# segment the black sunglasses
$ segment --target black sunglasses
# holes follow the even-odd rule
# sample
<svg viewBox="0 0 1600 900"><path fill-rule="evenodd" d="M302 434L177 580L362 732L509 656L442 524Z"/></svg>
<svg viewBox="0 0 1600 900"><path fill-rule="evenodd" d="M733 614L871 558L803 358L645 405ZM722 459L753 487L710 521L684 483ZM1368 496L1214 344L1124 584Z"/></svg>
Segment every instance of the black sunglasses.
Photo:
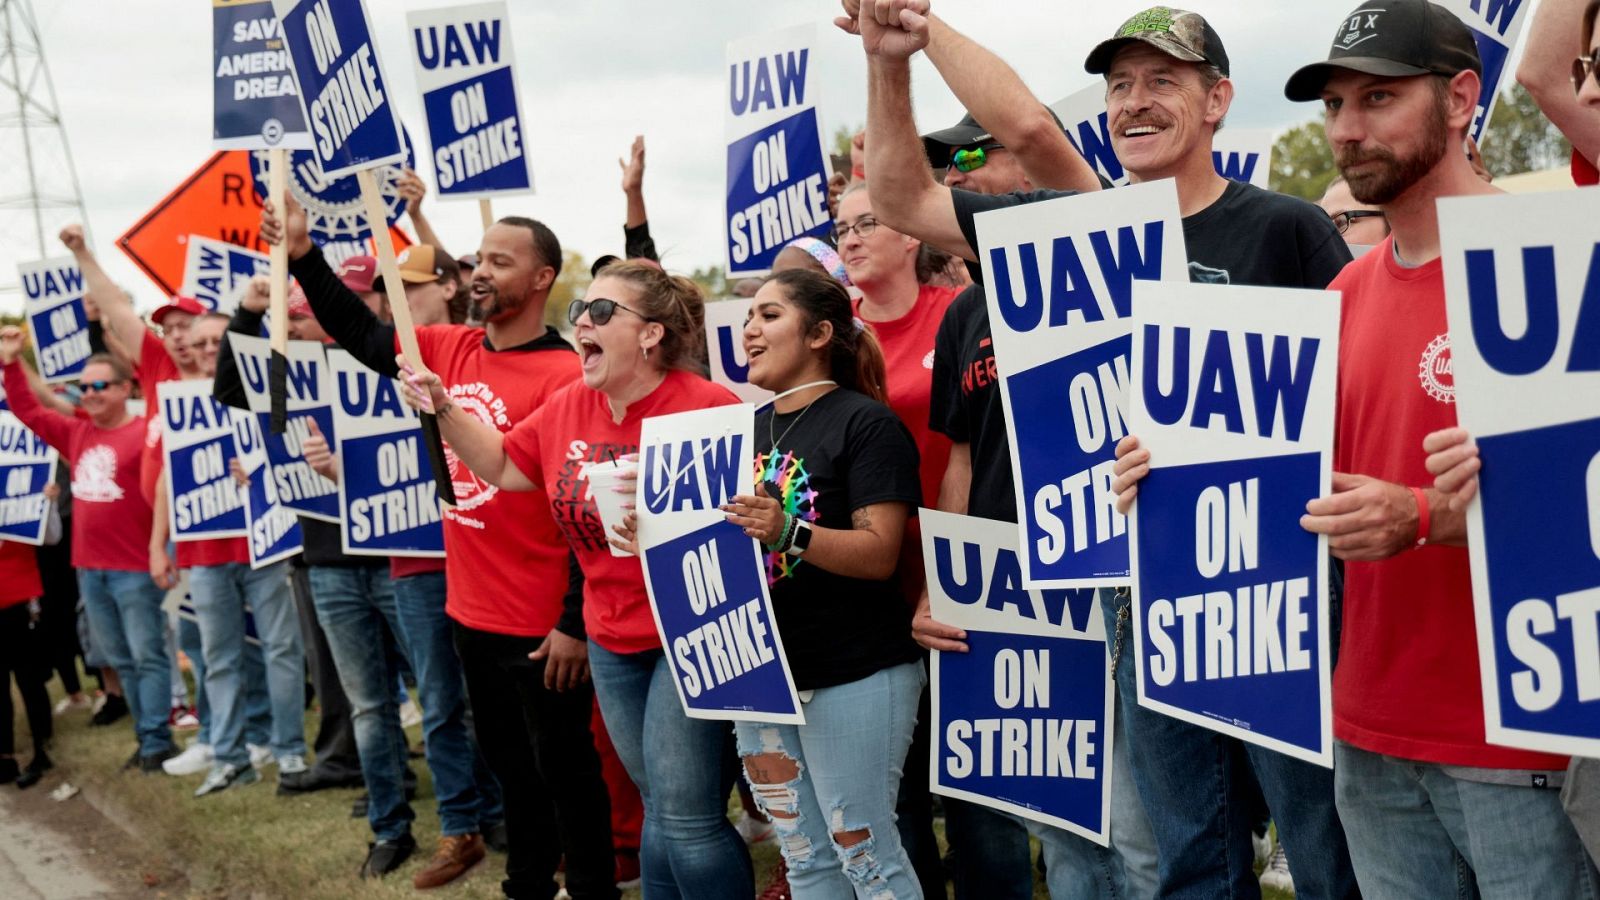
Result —
<svg viewBox="0 0 1600 900"><path fill-rule="evenodd" d="M96 380L79 382L78 386L81 392L85 393L96 392L102 392L108 390L110 386L126 383L122 380Z"/></svg>
<svg viewBox="0 0 1600 900"><path fill-rule="evenodd" d="M1586 80L1593 76L1598 84L1600 84L1600 48L1595 48L1586 56L1581 55L1576 57L1572 65L1571 78L1573 86L1575 92L1581 92Z"/></svg>
<svg viewBox="0 0 1600 900"><path fill-rule="evenodd" d="M1356 219L1371 217L1384 217L1384 212L1377 210L1347 210L1335 214L1331 217L1336 227L1338 233L1342 235L1346 233Z"/></svg>
<svg viewBox="0 0 1600 900"><path fill-rule="evenodd" d="M656 321L651 317L631 309L616 301L604 298L598 298L594 300L575 299L569 305L567 313L569 323L575 325L586 310L595 326L604 326L618 309L632 313L647 322Z"/></svg>

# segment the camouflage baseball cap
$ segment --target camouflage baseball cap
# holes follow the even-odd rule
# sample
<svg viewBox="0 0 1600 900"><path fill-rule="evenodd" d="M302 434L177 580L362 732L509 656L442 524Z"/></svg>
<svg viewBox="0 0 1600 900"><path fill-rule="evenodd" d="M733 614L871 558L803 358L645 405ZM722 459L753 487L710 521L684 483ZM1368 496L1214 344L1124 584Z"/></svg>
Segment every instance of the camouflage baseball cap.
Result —
<svg viewBox="0 0 1600 900"><path fill-rule="evenodd" d="M1213 65L1226 77L1231 73L1228 58L1220 38L1203 17L1196 13L1162 6L1157 6L1138 13L1123 23L1114 36L1096 46L1085 61L1085 69L1092 74L1106 75L1117 52L1129 43L1139 41L1179 60Z"/></svg>

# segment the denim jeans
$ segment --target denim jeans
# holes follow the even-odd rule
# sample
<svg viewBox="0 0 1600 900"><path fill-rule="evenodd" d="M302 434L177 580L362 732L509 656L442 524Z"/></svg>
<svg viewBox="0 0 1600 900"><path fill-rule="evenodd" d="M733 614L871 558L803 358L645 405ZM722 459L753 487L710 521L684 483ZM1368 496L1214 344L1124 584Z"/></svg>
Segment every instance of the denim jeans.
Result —
<svg viewBox="0 0 1600 900"><path fill-rule="evenodd" d="M478 832L481 826L504 819L499 786L485 763L470 732L471 724L462 665L453 641L450 619L445 615L446 581L443 572L430 572L394 579L393 584L400 631L399 638L409 652L416 677L427 763L432 776L443 836L453 836ZM488 714L501 714L505 711L490 710Z"/></svg>
<svg viewBox="0 0 1600 900"><path fill-rule="evenodd" d="M369 795L368 822L378 841L395 840L408 833L415 814L405 799L403 784L407 750L393 693L394 673L387 658L383 629L385 622L392 631L399 633L393 588L386 565L361 565L353 566L311 566L308 573L317 617L325 632L341 684L348 699L364 779Z"/></svg>
<svg viewBox="0 0 1600 900"><path fill-rule="evenodd" d="M210 704L205 687L205 666L200 631L196 621L180 613L176 618L176 639L178 646L189 659L195 684L195 713L200 725L193 742L197 744L207 745L211 744L210 728L211 716Z"/></svg>
<svg viewBox="0 0 1600 900"><path fill-rule="evenodd" d="M641 794L646 809L640 858L646 900L750 900L753 871L746 846L726 816L728 785L722 776L723 748L730 728L727 722L693 719L684 714L665 655L660 649L632 654L615 654L590 641L589 661L605 724L617 752Z"/></svg>
<svg viewBox="0 0 1600 900"><path fill-rule="evenodd" d="M165 594L151 579L148 573L99 569L79 569L80 594L84 602L97 655L118 672L143 756L157 754L174 749L169 723L172 662L166 650L166 617L160 608Z"/></svg>
<svg viewBox="0 0 1600 900"><path fill-rule="evenodd" d="M260 645L259 652L265 664L265 690L270 703L270 743L275 756L305 755L304 722L304 654L287 580L288 563L282 562L255 571L242 562L192 568L190 574L191 595L196 609L206 666L206 689L212 712L210 736L217 761L242 766L249 761L246 730L252 691L260 688L251 682L245 630L246 605L250 608Z"/></svg>
<svg viewBox="0 0 1600 900"><path fill-rule="evenodd" d="M1149 816L1159 854L1160 897L1257 898L1261 893L1254 869L1251 837L1254 818L1242 776L1253 772L1277 822L1280 839L1292 868L1297 896L1306 900L1337 900L1359 896L1343 828L1334 805L1333 773L1326 769L1139 706L1131 622L1131 597L1124 591L1101 590L1100 597L1109 641L1123 646L1115 665L1119 704L1139 798Z"/></svg>
<svg viewBox="0 0 1600 900"><path fill-rule="evenodd" d="M1600 878L1561 806L1558 790L1476 782L1458 778L1439 766L1379 755L1339 742L1335 746L1335 775L1339 812L1348 827L1350 850L1366 899L1445 898L1594 900L1600 896Z"/></svg>
<svg viewBox="0 0 1600 900"><path fill-rule="evenodd" d="M787 725L742 721L735 724L739 751L753 796L774 824L795 900L852 900L856 897L918 899L922 892L893 820L905 755L911 741L919 698L927 677L920 661L885 668L854 682L814 690L804 705L805 725Z"/></svg>

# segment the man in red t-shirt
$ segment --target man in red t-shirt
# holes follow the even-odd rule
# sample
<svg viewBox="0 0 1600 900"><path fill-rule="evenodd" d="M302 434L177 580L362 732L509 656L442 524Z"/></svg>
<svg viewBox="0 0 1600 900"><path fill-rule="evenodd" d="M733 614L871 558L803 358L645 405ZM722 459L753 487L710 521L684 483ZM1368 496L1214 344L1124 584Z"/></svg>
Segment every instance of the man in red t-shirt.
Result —
<svg viewBox="0 0 1600 900"><path fill-rule="evenodd" d="M1437 895L1443 885L1456 885L1464 861L1482 897L1595 897L1595 875L1557 796L1568 759L1486 744L1464 514L1430 485L1422 448L1425 435L1456 424L1436 208L1439 197L1493 193L1460 150L1477 109L1482 70L1472 33L1455 15L1425 0L1372 0L1343 19L1327 61L1302 68L1287 83L1290 100L1324 102L1327 140L1355 198L1384 210L1392 236L1343 271L1330 287L1343 293L1333 495L1309 502L1303 527L1329 537L1330 551L1347 562L1341 654L1334 679L1335 794L1360 884L1368 895L1410 897Z"/></svg>
<svg viewBox="0 0 1600 900"><path fill-rule="evenodd" d="M144 425L127 412L126 402L131 392L130 373L121 362L103 353L90 357L80 375L86 420L44 408L29 389L19 356L24 342L21 330L12 325L0 330L0 362L4 368L4 387L13 412L24 425L63 454L73 468L72 493L74 502L72 563L76 569L95 648L119 674L140 746L127 765L152 773L176 753L168 723L172 661L167 653L165 616L160 608L165 592L151 580L146 562L152 510L138 489L139 456Z"/></svg>

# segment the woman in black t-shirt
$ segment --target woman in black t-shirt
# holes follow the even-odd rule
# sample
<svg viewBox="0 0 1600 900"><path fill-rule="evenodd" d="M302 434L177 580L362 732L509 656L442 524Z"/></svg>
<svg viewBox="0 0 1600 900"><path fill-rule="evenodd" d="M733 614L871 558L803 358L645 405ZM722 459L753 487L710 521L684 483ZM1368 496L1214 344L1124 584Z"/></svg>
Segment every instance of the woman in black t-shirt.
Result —
<svg viewBox="0 0 1600 900"><path fill-rule="evenodd" d="M814 272L793 269L774 276L755 296L743 336L751 382L778 395L756 418L758 496L737 496L724 508L730 520L767 546L769 582L779 636L802 699L806 725L737 722L738 748L754 794L779 831L794 898L850 896L922 897L894 823L895 799L925 677L897 587L896 563L907 520L920 500L917 451L911 435L884 403L884 364L876 340L853 317L849 295L836 281Z"/></svg>

